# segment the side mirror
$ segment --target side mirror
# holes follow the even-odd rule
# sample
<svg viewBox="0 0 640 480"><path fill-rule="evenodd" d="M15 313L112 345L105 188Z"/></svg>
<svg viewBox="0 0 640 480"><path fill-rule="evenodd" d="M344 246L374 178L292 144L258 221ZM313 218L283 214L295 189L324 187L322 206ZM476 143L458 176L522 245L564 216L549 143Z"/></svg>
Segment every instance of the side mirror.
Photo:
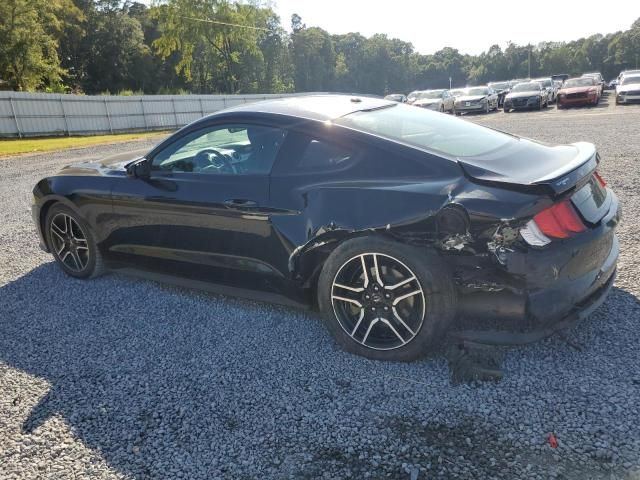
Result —
<svg viewBox="0 0 640 480"><path fill-rule="evenodd" d="M148 178L151 173L151 165L149 159L144 158L127 165L126 170L128 176L138 178Z"/></svg>

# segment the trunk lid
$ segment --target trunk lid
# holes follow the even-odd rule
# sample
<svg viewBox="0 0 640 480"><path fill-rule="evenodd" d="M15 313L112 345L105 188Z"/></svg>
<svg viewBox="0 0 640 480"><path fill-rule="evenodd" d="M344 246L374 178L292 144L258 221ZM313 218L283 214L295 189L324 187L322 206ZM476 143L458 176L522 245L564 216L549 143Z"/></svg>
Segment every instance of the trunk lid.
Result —
<svg viewBox="0 0 640 480"><path fill-rule="evenodd" d="M523 191L543 191L555 197L574 189L571 198L573 204L587 223L595 224L607 213L611 201L606 190L593 175L599 161L594 144L583 142L552 147L525 139L521 139L508 147L481 156L460 158L457 160L470 180Z"/></svg>
<svg viewBox="0 0 640 480"><path fill-rule="evenodd" d="M551 147L526 139L520 139L506 147L479 156L458 158L459 163L465 172L472 180L495 183L516 188L520 187L524 190L545 187L553 194L560 194L576 186L579 182L596 168L598 162L595 148L593 144L582 142L571 144Z"/></svg>

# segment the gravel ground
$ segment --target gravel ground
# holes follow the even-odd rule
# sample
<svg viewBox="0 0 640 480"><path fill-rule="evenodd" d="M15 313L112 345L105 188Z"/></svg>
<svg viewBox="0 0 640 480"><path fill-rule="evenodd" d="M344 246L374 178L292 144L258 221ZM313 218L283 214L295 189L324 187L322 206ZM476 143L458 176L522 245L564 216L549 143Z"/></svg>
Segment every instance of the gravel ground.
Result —
<svg viewBox="0 0 640 480"><path fill-rule="evenodd" d="M0 398L0 479L204 478L255 479L306 478L495 478L640 479L640 304L640 246L636 236L640 228L640 171L638 167L640 106L618 107L604 104L601 108L471 116L470 120L553 143L587 140L596 143L603 158L602 173L621 198L625 215L619 230L622 247L617 284L606 303L591 317L562 338L557 336L535 345L509 350L504 361L505 379L497 384L451 386L445 358L431 358L409 364L378 363L340 352L313 313L172 288L113 274L88 283L67 278L38 247L28 208L33 183L68 162L99 157L150 144L138 142L0 160ZM551 431L557 436L559 447L553 450L545 441Z"/></svg>

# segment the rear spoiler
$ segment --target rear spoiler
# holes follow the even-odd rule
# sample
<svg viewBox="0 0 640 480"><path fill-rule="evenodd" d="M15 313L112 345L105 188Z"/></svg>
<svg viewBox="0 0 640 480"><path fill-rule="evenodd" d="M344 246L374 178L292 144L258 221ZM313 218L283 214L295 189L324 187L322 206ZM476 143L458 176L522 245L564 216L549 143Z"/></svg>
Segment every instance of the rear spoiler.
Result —
<svg viewBox="0 0 640 480"><path fill-rule="evenodd" d="M572 188L591 172L596 169L599 162L599 157L593 144L584 142L579 142L572 144L579 148L579 153L572 161L532 183L536 185L545 185L551 188L555 194L560 194Z"/></svg>
<svg viewBox="0 0 640 480"><path fill-rule="evenodd" d="M550 157L543 151L512 151L503 156L496 165L493 160L462 158L458 159L459 164L468 178L474 182L524 192L559 195L572 189L597 168L599 157L593 144L585 142L579 142L571 144L574 150L570 157L558 158ZM535 166L528 170L529 165Z"/></svg>

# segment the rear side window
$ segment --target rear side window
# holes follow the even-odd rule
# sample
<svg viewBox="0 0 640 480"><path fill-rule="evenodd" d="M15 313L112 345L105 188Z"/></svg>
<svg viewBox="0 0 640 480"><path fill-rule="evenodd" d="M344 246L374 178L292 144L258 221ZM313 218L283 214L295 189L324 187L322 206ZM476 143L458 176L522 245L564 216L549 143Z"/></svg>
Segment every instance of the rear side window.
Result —
<svg viewBox="0 0 640 480"><path fill-rule="evenodd" d="M302 170L332 170L344 166L354 157L354 153L349 150L322 140L311 139L307 144L303 151L297 164L297 169Z"/></svg>
<svg viewBox="0 0 640 480"><path fill-rule="evenodd" d="M399 104L392 106L370 111L358 111L339 118L334 123L368 133L399 141L417 147L440 152L455 157L470 157L480 155L505 146L516 141L513 137L508 135L470 122L420 108Z"/></svg>

